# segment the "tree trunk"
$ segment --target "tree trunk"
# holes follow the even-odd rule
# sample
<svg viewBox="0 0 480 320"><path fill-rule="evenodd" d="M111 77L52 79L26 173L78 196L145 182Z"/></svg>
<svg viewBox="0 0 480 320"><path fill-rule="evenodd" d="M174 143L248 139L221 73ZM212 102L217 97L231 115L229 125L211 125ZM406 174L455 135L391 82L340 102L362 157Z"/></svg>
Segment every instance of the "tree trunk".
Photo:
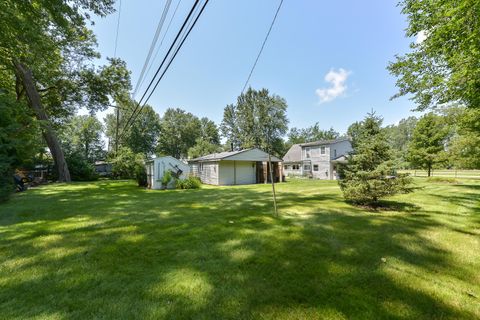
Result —
<svg viewBox="0 0 480 320"><path fill-rule="evenodd" d="M58 180L64 182L70 182L71 180L70 173L60 143L54 130L51 125L46 113L41 102L41 98L35 86L31 70L18 61L14 61L16 75L21 81L23 85L29 106L35 112L36 118L42 122L42 134L47 143L56 166L58 174Z"/></svg>
<svg viewBox="0 0 480 320"><path fill-rule="evenodd" d="M428 169L428 177L432 176L431 175L431 167L429 164Z"/></svg>

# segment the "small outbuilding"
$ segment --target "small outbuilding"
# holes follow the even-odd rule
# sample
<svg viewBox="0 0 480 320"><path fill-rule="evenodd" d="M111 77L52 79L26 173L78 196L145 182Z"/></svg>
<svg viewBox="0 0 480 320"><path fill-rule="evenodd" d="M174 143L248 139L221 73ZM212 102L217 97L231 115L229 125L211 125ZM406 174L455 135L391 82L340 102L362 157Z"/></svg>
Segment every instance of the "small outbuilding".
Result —
<svg viewBox="0 0 480 320"><path fill-rule="evenodd" d="M199 177L202 183L214 185L237 185L252 184L270 182L268 155L269 154L257 148L243 150L217 153L208 155L193 159L189 161L190 169L192 175ZM280 164L282 160L276 156L271 156L274 182L281 182L283 176L282 167Z"/></svg>
<svg viewBox="0 0 480 320"><path fill-rule="evenodd" d="M147 180L148 188L155 189L162 189L162 183L161 181L166 171L171 171L172 175L179 179L184 179L188 177L190 170L189 166L186 163L171 156L164 156L162 157L154 158L146 162ZM175 181L172 180L166 188L175 188Z"/></svg>

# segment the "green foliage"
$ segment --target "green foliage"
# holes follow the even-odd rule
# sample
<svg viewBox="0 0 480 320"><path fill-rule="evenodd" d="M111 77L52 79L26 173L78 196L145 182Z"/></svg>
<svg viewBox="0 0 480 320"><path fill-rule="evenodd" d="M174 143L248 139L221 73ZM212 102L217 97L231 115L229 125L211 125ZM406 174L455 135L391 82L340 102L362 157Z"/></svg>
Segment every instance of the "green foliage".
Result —
<svg viewBox="0 0 480 320"><path fill-rule="evenodd" d="M27 163L32 159L39 148L35 137L39 134L39 129L37 123L30 116L26 105L18 101L11 95L5 94L0 92L0 202L7 200L9 196L14 189L13 182L13 177L14 169Z"/></svg>
<svg viewBox="0 0 480 320"><path fill-rule="evenodd" d="M411 179L407 175L401 174L396 174L392 153L387 141L385 134L381 127L382 119L378 117L373 113L369 113L365 119L356 126L356 138L353 154L348 156L348 163L340 167L339 171L340 179L339 184L346 200L350 201L357 204L368 205L377 205L380 199L397 194L397 193L410 191L409 186Z"/></svg>
<svg viewBox="0 0 480 320"><path fill-rule="evenodd" d="M395 97L411 94L418 105L418 109L423 110L429 107L455 102L461 102L469 107L476 108L480 107L480 96L477 91L480 86L480 42L475 40L480 38L480 22L478 18L480 10L480 2L469 0L448 1L440 0L403 0L399 3L403 14L407 15L408 23L406 35L410 37L423 33L426 37L423 42L411 44L412 52L396 57L396 61L389 66L389 71L398 77L397 85L399 92Z"/></svg>
<svg viewBox="0 0 480 320"><path fill-rule="evenodd" d="M195 145L197 139L201 137L202 131L202 125L200 120L192 114L178 108L174 109L170 108L166 110L160 122L161 133L156 151L161 154L170 155L176 158L186 158L188 155L188 150Z"/></svg>
<svg viewBox="0 0 480 320"><path fill-rule="evenodd" d="M191 159L210 154L223 151L220 145L212 143L207 140L201 139L203 138L198 138L196 141L195 146L191 147L188 151L188 157Z"/></svg>
<svg viewBox="0 0 480 320"><path fill-rule="evenodd" d="M171 182L173 178L172 171L170 170L166 170L163 175L161 180L162 186L163 188L167 188L169 183Z"/></svg>
<svg viewBox="0 0 480 320"><path fill-rule="evenodd" d="M444 120L439 116L433 113L428 113L420 118L413 132L411 140L408 147L408 153L407 157L412 166L416 168L422 168L428 170L428 177L435 164L445 163L446 159L445 146L448 133L448 127L446 127Z"/></svg>
<svg viewBox="0 0 480 320"><path fill-rule="evenodd" d="M105 121L105 133L113 150L115 150L116 137L117 131L117 111L119 118L119 127L118 131L120 140L119 145L130 148L135 153L143 153L146 157L154 154L160 133L160 118L150 105L146 105L141 109L137 110L136 120L130 123L128 130L124 131L124 127L127 121L131 117L137 104L126 94L116 98L116 104L119 109L110 114L107 114Z"/></svg>
<svg viewBox="0 0 480 320"><path fill-rule="evenodd" d="M318 122L313 125L313 126L301 129L295 127L291 128L288 134L288 141L289 145L316 141L323 140L331 140L339 138L340 134L332 128L328 130L321 130Z"/></svg>
<svg viewBox="0 0 480 320"><path fill-rule="evenodd" d="M410 166L407 160L407 156L408 146L412 138L413 132L415 127L418 119L412 116L405 119L401 119L397 125L389 125L384 128L387 138L388 142L392 149L394 153L394 157L397 162L401 168L406 168Z"/></svg>
<svg viewBox="0 0 480 320"><path fill-rule="evenodd" d="M448 152L449 159L455 168L464 169L480 169L480 109L458 108L449 109L445 117L453 133L449 141Z"/></svg>
<svg viewBox="0 0 480 320"><path fill-rule="evenodd" d="M65 154L74 153L80 153L84 159L92 163L97 160L101 160L105 158L104 145L102 138L103 127L101 123L95 116L89 115L76 115L67 123L62 131L61 138L64 146Z"/></svg>
<svg viewBox="0 0 480 320"><path fill-rule="evenodd" d="M135 154L132 150L126 147L121 147L118 151L110 161L112 162L112 174L115 178L124 179L135 179L138 183L139 186L146 186L147 182L147 179L145 166L144 155L140 153Z"/></svg>
<svg viewBox="0 0 480 320"><path fill-rule="evenodd" d="M287 105L286 100L276 95L270 95L267 89L256 90L249 88L247 92L243 93L238 97L235 105L228 105L224 110L224 114L221 126L220 126L223 136L227 138L227 144L233 143L235 148L247 148L256 147L266 151L270 151L282 157L285 150L282 137L286 134L288 127L288 120L286 115Z"/></svg>
<svg viewBox="0 0 480 320"><path fill-rule="evenodd" d="M200 178L192 176L187 177L189 178L184 179L180 179L176 180L176 188L179 189L200 189L202 184Z"/></svg>
<svg viewBox="0 0 480 320"><path fill-rule="evenodd" d="M82 153L78 152L72 152L74 153L67 154L65 158L69 168L71 176L72 181L93 181L98 180L99 177L95 171L94 165L86 159Z"/></svg>

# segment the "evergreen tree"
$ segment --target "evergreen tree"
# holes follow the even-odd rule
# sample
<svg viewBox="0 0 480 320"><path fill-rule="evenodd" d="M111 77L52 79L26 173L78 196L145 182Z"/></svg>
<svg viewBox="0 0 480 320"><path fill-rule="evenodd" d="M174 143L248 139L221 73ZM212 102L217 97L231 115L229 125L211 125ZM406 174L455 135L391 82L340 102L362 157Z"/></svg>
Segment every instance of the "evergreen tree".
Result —
<svg viewBox="0 0 480 320"><path fill-rule="evenodd" d="M392 152L388 143L384 132L381 127L383 119L370 112L362 122L357 123L356 130L357 135L353 153L348 156L348 163L340 167L339 173L341 179L339 182L340 186L346 200L359 204L372 205L377 205L380 199L401 192L407 192L411 189L407 186L412 180L405 175L399 174L395 175L395 170Z"/></svg>
<svg viewBox="0 0 480 320"><path fill-rule="evenodd" d="M413 132L412 139L409 145L407 158L414 167L426 169L428 172L428 176L430 176L433 165L445 162L445 145L447 136L449 132L442 118L434 113L429 113L420 118Z"/></svg>

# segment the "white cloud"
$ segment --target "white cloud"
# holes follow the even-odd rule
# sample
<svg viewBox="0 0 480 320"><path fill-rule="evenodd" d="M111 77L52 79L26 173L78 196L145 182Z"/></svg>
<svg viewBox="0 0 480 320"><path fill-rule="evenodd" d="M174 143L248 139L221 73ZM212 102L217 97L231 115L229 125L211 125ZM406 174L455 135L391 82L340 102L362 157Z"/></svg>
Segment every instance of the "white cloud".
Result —
<svg viewBox="0 0 480 320"><path fill-rule="evenodd" d="M322 88L316 89L316 93L320 99L320 103L324 103L329 102L340 96L346 92L347 88L346 82L351 72L341 68L337 70L331 69L325 76L324 80L332 85L328 88Z"/></svg>
<svg viewBox="0 0 480 320"><path fill-rule="evenodd" d="M415 41L416 44L421 44L425 39L426 41L427 35L426 31L422 30L417 34Z"/></svg>

